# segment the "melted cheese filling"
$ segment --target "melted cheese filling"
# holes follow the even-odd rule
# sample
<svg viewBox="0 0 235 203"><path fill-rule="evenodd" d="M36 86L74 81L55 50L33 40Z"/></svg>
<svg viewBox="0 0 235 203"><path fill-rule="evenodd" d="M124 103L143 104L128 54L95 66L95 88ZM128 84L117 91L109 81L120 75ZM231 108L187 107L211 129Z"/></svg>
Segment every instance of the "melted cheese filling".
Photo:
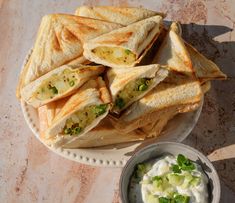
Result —
<svg viewBox="0 0 235 203"><path fill-rule="evenodd" d="M66 135L72 135L70 136L78 135L89 125L98 117L105 113L107 110L108 105L106 104L103 104L99 105L94 105L86 107L82 110L78 111L71 115L71 117L66 120L65 125L61 134Z"/></svg>
<svg viewBox="0 0 235 203"><path fill-rule="evenodd" d="M47 80L43 81L41 85L38 88L34 95L37 99L42 100L52 99L54 97L59 94L62 94L70 89L74 86L75 86L77 82L77 77L76 79L77 73L76 75L76 70L65 69L63 72L56 74L51 75Z"/></svg>
<svg viewBox="0 0 235 203"><path fill-rule="evenodd" d="M153 79L149 78L139 78L139 79L132 81L126 84L124 87L117 95L113 109L113 112L119 113L121 110L128 106L132 100L141 95L152 85L153 81Z"/></svg>
<svg viewBox="0 0 235 203"><path fill-rule="evenodd" d="M136 59L136 55L130 51L130 50L117 47L109 47L101 46L92 50L92 52L100 58L100 59L105 60L108 62L120 65L131 65Z"/></svg>

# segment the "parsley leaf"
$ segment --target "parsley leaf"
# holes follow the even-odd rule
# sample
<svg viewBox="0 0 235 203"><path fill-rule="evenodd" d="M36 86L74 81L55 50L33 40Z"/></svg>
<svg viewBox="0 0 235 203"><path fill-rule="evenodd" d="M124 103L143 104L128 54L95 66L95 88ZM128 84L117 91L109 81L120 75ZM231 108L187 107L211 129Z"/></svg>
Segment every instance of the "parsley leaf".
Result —
<svg viewBox="0 0 235 203"><path fill-rule="evenodd" d="M190 171L195 169L195 166L193 162L189 159L184 156L185 155L179 154L177 157L177 162L179 166L179 168L185 171Z"/></svg>
<svg viewBox="0 0 235 203"><path fill-rule="evenodd" d="M174 173L181 173L181 170L178 165L174 164L173 164L171 168Z"/></svg>
<svg viewBox="0 0 235 203"><path fill-rule="evenodd" d="M164 197L160 197L159 199L159 203L171 203L171 199Z"/></svg>
<svg viewBox="0 0 235 203"><path fill-rule="evenodd" d="M188 196L186 196L178 194L174 197L174 203L189 203L190 199L190 197Z"/></svg>

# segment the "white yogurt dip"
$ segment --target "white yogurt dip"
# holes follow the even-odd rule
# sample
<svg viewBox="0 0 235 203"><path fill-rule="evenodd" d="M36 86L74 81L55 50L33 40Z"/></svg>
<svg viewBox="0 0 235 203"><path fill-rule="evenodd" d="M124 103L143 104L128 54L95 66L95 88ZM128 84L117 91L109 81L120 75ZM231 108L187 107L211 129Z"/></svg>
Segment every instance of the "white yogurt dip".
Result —
<svg viewBox="0 0 235 203"><path fill-rule="evenodd" d="M139 181L139 186L140 187L131 185L136 189L129 192L140 192L142 200L134 201L134 202L155 203L208 203L208 179L206 175L202 170L201 166L191 161L182 155L175 156L169 155L148 163L138 165L138 167L135 176L138 180L138 181L134 181L137 185ZM130 202L133 202L131 199Z"/></svg>

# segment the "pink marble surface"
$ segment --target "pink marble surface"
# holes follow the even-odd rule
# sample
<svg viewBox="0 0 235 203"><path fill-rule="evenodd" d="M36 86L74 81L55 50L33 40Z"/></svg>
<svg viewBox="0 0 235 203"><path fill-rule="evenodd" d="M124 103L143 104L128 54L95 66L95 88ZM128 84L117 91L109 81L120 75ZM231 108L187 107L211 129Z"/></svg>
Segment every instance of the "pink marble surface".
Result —
<svg viewBox="0 0 235 203"><path fill-rule="evenodd" d="M51 152L37 140L27 126L22 115L19 102L15 99L15 89L22 62L27 52L32 45L41 17L46 14L58 12L73 13L76 7L83 4L96 5L119 5L140 6L161 11L168 12L168 20L179 20L184 23L183 30L184 38L193 44L204 54L215 61L229 77L229 80L222 82L213 82L211 91L206 96L202 114L197 125L185 142L201 151L212 160L220 176L222 185L222 193L221 202L229 203L235 201L235 87L235 33L234 29L235 23L235 5L233 0L209 1L196 0L192 1L181 0L159 1L134 0L126 1L122 0L116 1L100 1L50 0L0 0L0 98L0 142L0 202L7 202L12 203L17 202L47 202L52 203L56 202L77 203L118 203L118 182L121 170L117 168L100 168L79 164L65 159Z"/></svg>

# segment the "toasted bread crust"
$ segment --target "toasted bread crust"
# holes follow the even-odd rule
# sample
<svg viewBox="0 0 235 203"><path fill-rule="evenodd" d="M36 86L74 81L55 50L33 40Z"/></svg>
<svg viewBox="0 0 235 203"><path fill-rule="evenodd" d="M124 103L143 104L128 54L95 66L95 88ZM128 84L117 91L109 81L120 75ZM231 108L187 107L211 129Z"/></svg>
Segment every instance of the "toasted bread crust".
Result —
<svg viewBox="0 0 235 203"><path fill-rule="evenodd" d="M126 26L128 25L136 22L156 15L161 15L159 16L165 17L165 14L160 12L153 11L141 8L131 7L123 7L103 6L81 6L76 9L75 14L75 15L93 18L107 21L121 24Z"/></svg>

